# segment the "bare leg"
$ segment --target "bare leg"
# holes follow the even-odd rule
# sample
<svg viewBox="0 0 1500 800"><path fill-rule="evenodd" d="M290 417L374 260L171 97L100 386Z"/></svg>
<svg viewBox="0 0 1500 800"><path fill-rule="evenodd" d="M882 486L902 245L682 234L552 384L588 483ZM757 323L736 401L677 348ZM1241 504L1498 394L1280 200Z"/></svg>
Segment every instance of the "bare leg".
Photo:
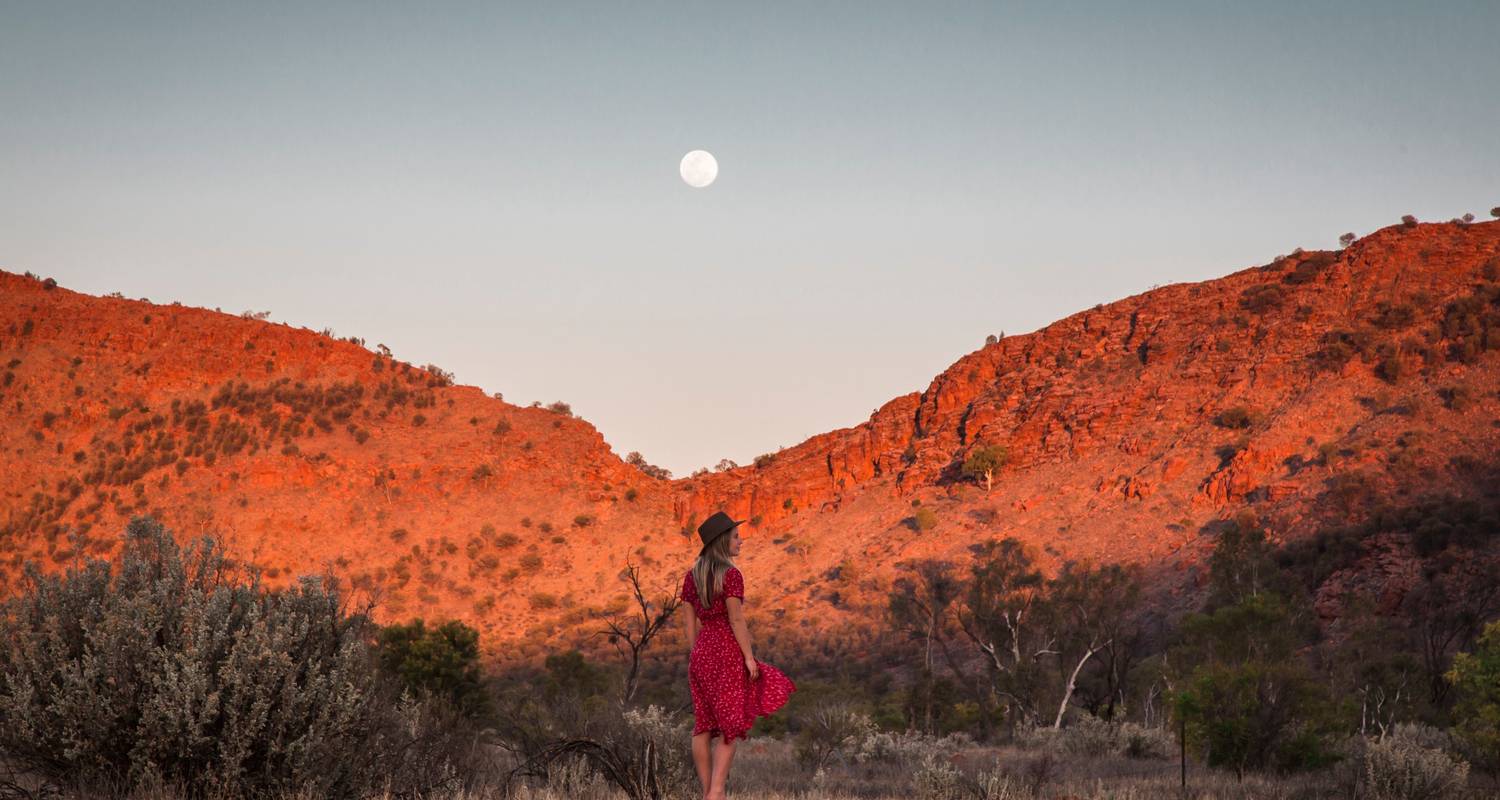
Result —
<svg viewBox="0 0 1500 800"><path fill-rule="evenodd" d="M709 791L706 796L707 800L725 800L725 786L738 741L731 741L727 742L720 740L719 745L715 750Z"/></svg>
<svg viewBox="0 0 1500 800"><path fill-rule="evenodd" d="M710 783L710 756L711 734L706 732L692 736L692 755L696 771L701 784L703 794L705 798L709 795Z"/></svg>

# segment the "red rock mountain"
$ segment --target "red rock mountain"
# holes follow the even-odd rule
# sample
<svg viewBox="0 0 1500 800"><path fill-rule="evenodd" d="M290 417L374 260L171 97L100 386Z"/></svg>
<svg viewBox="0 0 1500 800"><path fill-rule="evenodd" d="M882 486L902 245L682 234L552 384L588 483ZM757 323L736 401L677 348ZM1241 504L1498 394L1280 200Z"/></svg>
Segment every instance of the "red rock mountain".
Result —
<svg viewBox="0 0 1500 800"><path fill-rule="evenodd" d="M783 636L835 627L876 612L890 577L911 558L962 558L977 540L1015 535L1053 566L1066 559L1141 563L1161 596L1189 596L1200 580L1212 522L1249 507L1278 538L1293 538L1357 513L1367 497L1415 495L1438 486L1461 492L1493 457L1500 434L1500 223L1392 226L1337 252L1300 252L1206 282L1170 285L1077 313L1030 334L1003 338L959 359L922 391L892 399L859 426L828 432L734 470L674 481L656 480L620 459L591 425L562 410L514 407L448 377L325 334L196 308L78 294L37 278L0 272L0 591L11 591L26 560L57 570L80 556L116 553L126 520L150 512L181 535L214 534L273 586L325 571L375 600L378 619L457 617L481 628L493 656L524 660L593 631L596 616L625 607L620 568L635 562L655 588L672 588L697 549L684 532L717 507L752 520L741 562L749 578L751 613ZM982 447L1006 451L990 490L962 473L965 460Z"/></svg>

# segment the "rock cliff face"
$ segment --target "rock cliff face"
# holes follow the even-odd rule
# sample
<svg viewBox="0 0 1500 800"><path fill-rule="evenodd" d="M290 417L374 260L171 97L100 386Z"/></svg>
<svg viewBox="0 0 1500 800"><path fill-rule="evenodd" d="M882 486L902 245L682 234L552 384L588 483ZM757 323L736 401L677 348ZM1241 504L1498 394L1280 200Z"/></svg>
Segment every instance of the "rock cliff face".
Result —
<svg viewBox="0 0 1500 800"><path fill-rule="evenodd" d="M1339 252L1300 252L1208 282L1171 285L1074 314L1032 334L1003 338L961 358L922 391L890 400L861 425L822 434L743 468L670 482L655 480L619 460L592 426L565 413L510 405L349 340L199 309L80 295L29 277L0 273L0 576L9 587L28 558L59 569L81 554L110 554L129 515L154 512L181 534L215 533L275 584L309 572L330 572L376 602L380 618L455 616L480 626L496 656L526 658L590 629L592 616L621 608L620 568L640 564L651 585L669 587L697 550L685 532L716 508L752 520L742 562L751 581L752 615L775 617L782 632L836 625L877 612L884 583L909 558L963 558L976 540L1015 535L1053 565L1067 558L1147 564L1164 595L1192 593L1213 522L1249 507L1283 538L1356 514L1361 497L1414 495L1437 485L1464 493L1474 465L1492 462L1500 419L1497 379L1500 339L1500 223L1388 227ZM964 460L979 447L1005 448L991 491L963 474Z"/></svg>
<svg viewBox="0 0 1500 800"><path fill-rule="evenodd" d="M1241 500L1301 446L1265 444L1244 449L1219 463L1208 441L1225 438L1215 415L1239 407L1255 415L1242 426L1252 438L1294 422L1326 434L1348 421L1307 414L1307 401L1351 400L1355 391L1404 392L1403 382L1372 382L1381 345L1396 346L1394 361L1420 381L1456 378L1474 370L1474 365L1448 364L1441 323L1448 303L1471 293L1485 268L1495 269L1495 223L1473 226L1441 225L1386 229L1339 253L1299 253L1210 282L1169 286L1068 317L1033 334L1007 338L958 360L923 392L894 399L857 428L825 434L780 454L764 469L746 468L687 482L676 512L685 521L721 503L773 523L790 515L783 494L798 508L834 505L852 489L876 478L889 478L898 493L955 480L966 452L977 446L996 443L1009 449L1011 472L1122 455L1141 463L1128 473L1100 479L1124 499L1145 499L1163 482L1193 481L1197 504L1214 507ZM1369 338L1356 358L1332 365L1323 357L1329 334ZM1285 497L1294 487L1265 487Z"/></svg>

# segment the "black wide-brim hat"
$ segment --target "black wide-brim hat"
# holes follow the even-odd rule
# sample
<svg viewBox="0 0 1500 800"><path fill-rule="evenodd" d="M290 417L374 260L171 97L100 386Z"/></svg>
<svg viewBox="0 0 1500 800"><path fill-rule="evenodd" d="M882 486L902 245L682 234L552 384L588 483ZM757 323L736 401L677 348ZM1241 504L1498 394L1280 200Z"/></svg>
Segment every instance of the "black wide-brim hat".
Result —
<svg viewBox="0 0 1500 800"><path fill-rule="evenodd" d="M703 522L697 529L702 543L700 554L705 551L716 540L744 522L744 520L735 520L720 510L715 513Z"/></svg>

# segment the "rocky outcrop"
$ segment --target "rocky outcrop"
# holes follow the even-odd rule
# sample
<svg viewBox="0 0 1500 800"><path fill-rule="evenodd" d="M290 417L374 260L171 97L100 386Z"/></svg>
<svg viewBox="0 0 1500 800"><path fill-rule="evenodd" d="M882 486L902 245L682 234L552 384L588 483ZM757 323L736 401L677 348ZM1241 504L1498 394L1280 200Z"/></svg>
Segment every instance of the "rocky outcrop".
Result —
<svg viewBox="0 0 1500 800"><path fill-rule="evenodd" d="M893 476L885 491L897 496L958 480L963 457L977 445L1002 445L1010 455L1004 474L1015 475L1046 465L1102 465L1096 471L1126 471L1126 477L1099 477L1096 491L1123 499L1143 500L1167 485L1211 511L1244 501L1258 490L1278 501L1301 493L1295 481L1280 480L1288 459L1307 455L1309 435L1322 442L1365 414L1347 408L1357 392L1398 390L1371 380L1374 365L1357 358L1335 370L1321 369L1317 357L1331 331L1362 331L1370 337L1363 360L1376 359L1381 344L1423 343L1414 362L1411 349L1399 355L1421 373L1415 380L1437 382L1449 368L1440 351L1448 345L1440 329L1446 304L1470 292L1500 248L1497 223L1386 228L1339 252L1301 252L1209 282L1167 286L1073 315L1031 334L1007 337L963 357L918 395L903 396L881 408L864 425L819 436L777 455L773 463L684 481L673 512L684 526L721 506L774 525L805 509L837 508L864 484ZM1241 410L1256 417L1239 427L1216 422L1220 414ZM1313 410L1323 404L1345 405L1333 418Z"/></svg>

